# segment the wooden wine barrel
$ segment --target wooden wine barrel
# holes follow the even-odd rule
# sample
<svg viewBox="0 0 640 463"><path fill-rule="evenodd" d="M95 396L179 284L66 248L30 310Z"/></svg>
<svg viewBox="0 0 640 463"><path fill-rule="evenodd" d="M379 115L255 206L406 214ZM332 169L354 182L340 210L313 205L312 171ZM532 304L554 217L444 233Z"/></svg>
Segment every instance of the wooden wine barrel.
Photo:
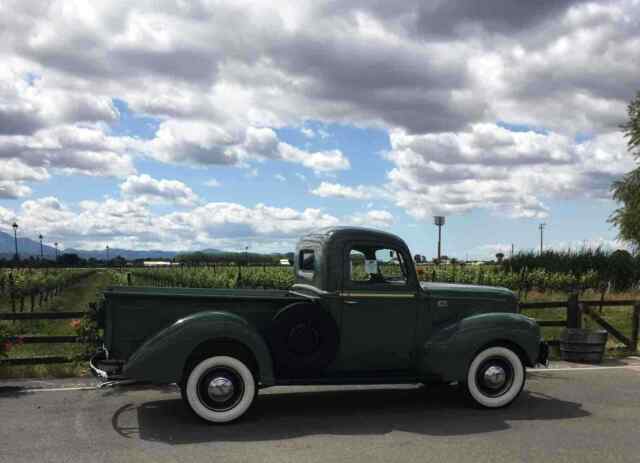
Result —
<svg viewBox="0 0 640 463"><path fill-rule="evenodd" d="M560 338L560 349L561 359L572 362L591 363L601 363L603 357L608 335L607 331L601 330L596 331L585 329L569 328L562 331Z"/></svg>

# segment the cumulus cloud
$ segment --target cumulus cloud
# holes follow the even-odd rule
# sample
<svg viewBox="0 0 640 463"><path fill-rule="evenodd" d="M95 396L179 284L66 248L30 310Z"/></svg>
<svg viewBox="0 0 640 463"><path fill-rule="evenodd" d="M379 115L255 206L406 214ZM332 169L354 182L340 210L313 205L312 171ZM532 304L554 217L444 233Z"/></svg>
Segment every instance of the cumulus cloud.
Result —
<svg viewBox="0 0 640 463"><path fill-rule="evenodd" d="M244 133L228 131L217 125L202 121L181 121L171 120L162 123L154 139L149 142L145 148L151 156L164 162L186 163L197 165L235 165L242 166L253 160L280 160L300 164L319 173L350 169L350 163L340 150L309 152L279 141L275 131L269 128L248 127Z"/></svg>
<svg viewBox="0 0 640 463"><path fill-rule="evenodd" d="M396 204L418 219L436 213L460 213L481 208L516 217L543 217L548 198L607 197L609 183L632 165L616 129L637 86L640 19L637 0L512 2L501 0L490 10L473 1L398 2L350 0L339 2L279 2L277 6L247 2L183 2L142 0L133 10L126 2L95 2L83 5L55 0L43 6L10 0L0 4L1 55L4 65L0 72L0 158L16 160L31 169L45 169L29 179L4 178L6 195L27 194L27 182L44 181L48 172L127 177L136 173L132 159L140 153L162 162L207 166L243 166L275 160L297 164L320 174L349 170L351 162L340 149L304 150L280 140L275 130L284 127L305 127L305 121L385 128L391 135L387 189ZM110 135L107 125L119 117L113 98L124 99L132 110L157 118L160 126L152 141L143 141ZM321 186L312 191L321 196L366 197L367 186ZM540 132L514 132L495 124L499 121L541 128ZM591 141L575 143L576 134L589 135Z"/></svg>
<svg viewBox="0 0 640 463"><path fill-rule="evenodd" d="M215 178L213 179L207 180L204 184L209 187L214 188L216 188L222 186L222 183L216 179Z"/></svg>
<svg viewBox="0 0 640 463"><path fill-rule="evenodd" d="M409 135L403 132L394 132L391 136L392 149L386 157L396 165L388 174L389 188L393 193L396 203L417 218L425 218L434 214L451 214L468 212L473 209L486 209L514 217L541 218L548 214L548 209L544 204L545 199L556 197L571 198L587 196L601 198L609 197L609 189L612 181L633 167L633 161L625 150L625 141L620 133L605 133L585 142L579 143L565 135L554 133L512 132L494 124L473 125L469 131L463 132L419 135Z"/></svg>
<svg viewBox="0 0 640 463"><path fill-rule="evenodd" d="M369 199L376 197L382 197L386 196L385 192L382 189L370 186L358 185L354 187L340 184L323 181L320 185L311 191L312 194L321 197L331 197L362 200Z"/></svg>
<svg viewBox="0 0 640 463"><path fill-rule="evenodd" d="M158 180L153 178L146 174L138 176L129 176L126 181L120 185L120 189L124 197L129 198L137 198L149 202L168 202L184 206L195 205L199 200L198 196L190 188L180 181L163 179Z"/></svg>
<svg viewBox="0 0 640 463"><path fill-rule="evenodd" d="M79 93L58 87L44 76L40 76L29 80L12 66L11 60L8 66L4 66L0 71L0 135L29 135L42 128L59 124L113 121L120 115L113 104L111 98L86 92Z"/></svg>
<svg viewBox="0 0 640 463"><path fill-rule="evenodd" d="M385 210L370 210L365 213L358 213L353 216L351 220L351 224L377 228L387 228L393 225L395 220L393 215L389 212Z"/></svg>
<svg viewBox="0 0 640 463"><path fill-rule="evenodd" d="M17 182L12 182L0 181L0 198L7 199L15 199L30 195L32 190L29 187Z"/></svg>
<svg viewBox="0 0 640 463"><path fill-rule="evenodd" d="M137 140L127 137L110 136L99 127L59 126L54 128L39 130L31 136L23 136L19 135L0 137L0 160L7 160L17 164L25 165L38 174L27 180L41 180L48 178L47 169L54 169L61 172L97 176L111 176L120 177L135 173L135 169L130 152L135 152L139 144Z"/></svg>
<svg viewBox="0 0 640 463"><path fill-rule="evenodd" d="M75 208L54 197L46 197L27 201L16 211L0 208L0 222L7 227L10 221L16 219L25 230L35 230L68 246L83 248L102 247L106 241L113 247L131 247L141 249L161 248L180 250L224 245L228 249L240 249L250 242L256 251L263 246L269 250L274 243L286 244L291 249L299 236L315 229L345 223L350 219L340 219L319 209L307 208L301 210L258 204L252 207L226 202L214 202L198 205L182 211L159 214L153 210L146 198L109 198L99 201L84 200ZM388 219L383 215L371 218L384 222Z"/></svg>

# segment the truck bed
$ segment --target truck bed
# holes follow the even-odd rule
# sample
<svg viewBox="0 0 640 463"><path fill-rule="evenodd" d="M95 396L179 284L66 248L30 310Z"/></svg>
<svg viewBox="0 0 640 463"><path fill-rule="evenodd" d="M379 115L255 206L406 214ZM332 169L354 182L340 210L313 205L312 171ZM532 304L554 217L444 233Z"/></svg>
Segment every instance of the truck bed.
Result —
<svg viewBox="0 0 640 463"><path fill-rule="evenodd" d="M307 300L305 296L286 290L219 289L201 288L181 288L127 287L110 287L104 291L105 300L103 309L104 343L110 358L126 361L135 350L150 337L180 319L197 312L219 310L241 314L252 313L247 319L255 321L256 329L261 332L266 329L276 312L281 308L293 302Z"/></svg>

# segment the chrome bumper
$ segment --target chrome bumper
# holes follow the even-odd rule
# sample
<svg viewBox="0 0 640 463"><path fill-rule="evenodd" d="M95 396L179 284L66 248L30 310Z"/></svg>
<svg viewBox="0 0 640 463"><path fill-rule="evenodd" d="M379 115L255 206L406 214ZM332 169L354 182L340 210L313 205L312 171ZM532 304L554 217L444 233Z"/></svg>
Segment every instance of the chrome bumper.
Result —
<svg viewBox="0 0 640 463"><path fill-rule="evenodd" d="M123 361L107 359L107 352L103 349L99 349L89 360L89 365L92 372L96 377L104 381L120 380L125 379L121 374L124 363Z"/></svg>

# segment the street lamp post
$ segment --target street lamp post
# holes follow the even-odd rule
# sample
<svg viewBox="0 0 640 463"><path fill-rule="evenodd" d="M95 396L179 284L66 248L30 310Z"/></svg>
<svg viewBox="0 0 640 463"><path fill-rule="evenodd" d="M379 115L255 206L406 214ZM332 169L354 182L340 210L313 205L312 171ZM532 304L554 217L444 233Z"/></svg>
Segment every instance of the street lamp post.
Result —
<svg viewBox="0 0 640 463"><path fill-rule="evenodd" d="M43 235L41 234L40 233L38 237L40 241L41 259L42 260L44 259L43 248Z"/></svg>
<svg viewBox="0 0 640 463"><path fill-rule="evenodd" d="M445 217L443 216L434 216L434 223L438 228L438 239L437 258L439 262L441 258L441 231L442 227L445 223Z"/></svg>
<svg viewBox="0 0 640 463"><path fill-rule="evenodd" d="M541 223L540 225L539 223L540 237L540 253L542 256L543 250L543 238L544 228L546 227L546 223Z"/></svg>
<svg viewBox="0 0 640 463"><path fill-rule="evenodd" d="M110 249L108 245L106 245L106 255L107 263L109 262L110 258Z"/></svg>
<svg viewBox="0 0 640 463"><path fill-rule="evenodd" d="M245 246L245 259L247 268L249 266L249 262L248 251L249 247L247 246Z"/></svg>
<svg viewBox="0 0 640 463"><path fill-rule="evenodd" d="M14 230L14 235L15 255L15 260L18 261L19 259L18 247L17 234L17 230L19 227L17 223L15 221L12 226Z"/></svg>
<svg viewBox="0 0 640 463"><path fill-rule="evenodd" d="M59 257L58 250L58 244L60 243L56 242L54 244L55 248L55 252L56 262L58 259L58 255Z"/></svg>

